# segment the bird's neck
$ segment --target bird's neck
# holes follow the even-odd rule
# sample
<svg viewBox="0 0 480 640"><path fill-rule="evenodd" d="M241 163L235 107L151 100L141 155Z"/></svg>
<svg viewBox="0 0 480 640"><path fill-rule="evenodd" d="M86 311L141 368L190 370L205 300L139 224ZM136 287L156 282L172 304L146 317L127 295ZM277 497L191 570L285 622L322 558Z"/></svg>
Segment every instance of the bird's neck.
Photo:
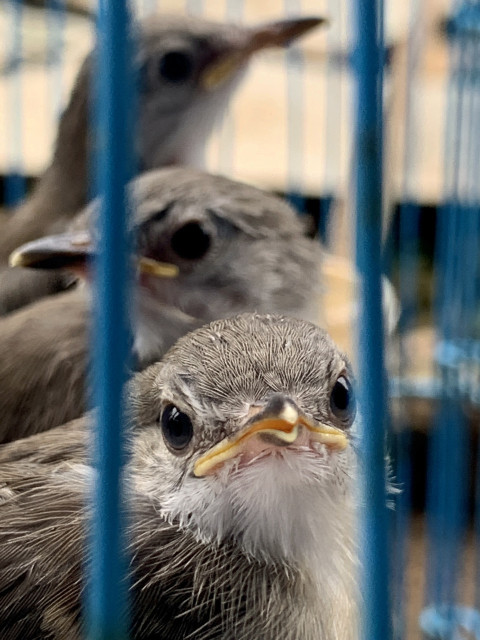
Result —
<svg viewBox="0 0 480 640"><path fill-rule="evenodd" d="M90 132L90 106L85 92L80 92L76 86L70 103L61 118L53 159L51 164L40 180L32 196L32 200L36 207L36 215L42 216L45 222L62 216L69 218L74 216L88 202L91 189L89 178L89 141L91 137Z"/></svg>
<svg viewBox="0 0 480 640"><path fill-rule="evenodd" d="M250 558L232 541L217 545L201 543L190 532L165 524L153 537L135 536L141 542L136 547L137 568L138 576L157 576L152 585L143 587L141 577L136 598L150 599L145 590L155 590L166 598L165 603L159 602L155 611L143 611L141 606L136 609L144 624L168 631L163 637L186 637L190 631L197 640L208 640L220 637L225 640L250 640L257 637L266 640L356 640L358 624L358 600L355 582L356 569L351 558L355 556L353 545L348 554L337 555L330 547L321 551L333 561L328 572L323 570L322 557L312 558L308 567L260 561ZM162 608L169 614L160 621L155 620ZM181 619L188 626L181 631L186 635L177 635ZM151 622L144 616L152 616ZM151 564L158 563L158 569Z"/></svg>
<svg viewBox="0 0 480 640"><path fill-rule="evenodd" d="M139 285L136 289L136 312L132 322L134 329L134 339L133 350L135 358L141 368L159 360L165 353L180 337L202 325L205 322L183 312L178 307L164 303L152 296L145 293Z"/></svg>
<svg viewBox="0 0 480 640"><path fill-rule="evenodd" d="M52 162L40 179L31 195L5 223L0 246L1 257L7 257L18 246L33 239L64 229L69 220L85 205L88 199L88 140L89 106L86 71L84 67L73 90L70 101L60 120L58 133Z"/></svg>

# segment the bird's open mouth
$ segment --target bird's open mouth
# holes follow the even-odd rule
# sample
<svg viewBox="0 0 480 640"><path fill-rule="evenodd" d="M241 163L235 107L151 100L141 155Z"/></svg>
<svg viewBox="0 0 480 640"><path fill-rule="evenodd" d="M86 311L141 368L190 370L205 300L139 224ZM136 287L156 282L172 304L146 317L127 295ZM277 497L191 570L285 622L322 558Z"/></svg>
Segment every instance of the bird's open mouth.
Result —
<svg viewBox="0 0 480 640"><path fill-rule="evenodd" d="M95 248L90 234L84 230L80 232L70 232L49 236L27 243L12 253L9 260L10 266L26 267L42 269L66 269L83 275L87 268L88 261L95 256ZM139 273L158 278L175 278L179 272L178 267L174 264L162 262L143 256L136 256L134 259Z"/></svg>
<svg viewBox="0 0 480 640"><path fill-rule="evenodd" d="M301 415L292 404L284 403L282 409L275 415L268 415L268 411L259 413L248 421L244 429L233 438L226 438L214 446L196 461L194 465L194 476L201 477L212 474L225 462L234 458L253 459L271 450L277 450L284 447L293 447L297 450L309 448L312 443L323 444L327 449L344 450L348 444L347 436L343 431L330 426L314 422Z"/></svg>

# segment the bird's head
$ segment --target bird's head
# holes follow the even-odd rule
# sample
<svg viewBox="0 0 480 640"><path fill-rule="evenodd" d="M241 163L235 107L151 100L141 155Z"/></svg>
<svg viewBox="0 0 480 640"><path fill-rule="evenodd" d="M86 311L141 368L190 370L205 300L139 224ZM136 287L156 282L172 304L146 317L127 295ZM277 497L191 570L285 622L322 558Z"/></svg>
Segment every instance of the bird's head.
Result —
<svg viewBox="0 0 480 640"><path fill-rule="evenodd" d="M159 302L177 308L202 323L244 311L303 314L314 297L318 264L318 245L304 236L302 225L294 211L280 198L242 183L196 171L177 168L150 173L136 181L137 223L137 253L147 258L173 264L178 268L178 276L167 281L146 275L140 279L140 305L144 310L143 316L156 315L148 307Z"/></svg>
<svg viewBox="0 0 480 640"><path fill-rule="evenodd" d="M135 149L135 168L139 173L165 166L203 166L205 145L214 125L219 122L250 60L257 52L269 47L284 46L325 21L320 18L293 18L252 27L208 22L199 18L159 16L150 16L136 27L136 45L132 61L132 70L137 81L135 108L130 113ZM44 214L51 214L55 223L64 214L71 216L88 201L89 161L97 136L91 134L92 97L97 58L95 49L85 59L77 75L70 99L60 120L52 163L37 189ZM50 204L55 204L55 211L47 211Z"/></svg>
<svg viewBox="0 0 480 640"><path fill-rule="evenodd" d="M269 47L284 46L325 21L320 18L295 18L248 27L239 25L210 22L199 18L172 16L150 16L141 25L138 38L139 114L138 156L143 170L169 165L184 165L201 166L204 145L214 125L221 117L234 90L243 76L251 59L256 53Z"/></svg>
<svg viewBox="0 0 480 640"><path fill-rule="evenodd" d="M189 169L169 168L144 174L132 183L137 261L139 268L137 293L136 340L137 355L144 362L153 357L158 359L159 347L157 341L165 338L165 327L159 329L159 320L168 308L171 312L172 324L180 327L167 346L187 331L208 321L244 311L254 311L313 316L306 310L314 307L318 256L318 244L305 237L301 223L293 210L280 198L241 183ZM86 260L96 250L89 229L100 205L97 200L80 214L69 233L43 238L26 244L13 254L11 264L41 268L63 268L85 273Z"/></svg>
<svg viewBox="0 0 480 640"><path fill-rule="evenodd" d="M134 379L132 392L133 420L139 435L132 463L142 472L135 475L141 485L137 488L157 501L164 518L194 532L200 541L215 544L233 540L247 555L266 561L304 564L321 556L323 564L342 562L351 532L355 481L355 457L351 442L355 413L355 401L350 364L323 330L305 321L279 316L245 314L228 319L216 321L185 336L171 349L160 364L153 365Z"/></svg>
<svg viewBox="0 0 480 640"><path fill-rule="evenodd" d="M221 119L232 95L246 71L250 61L258 52L271 47L284 47L326 20L316 17L294 18L252 26L217 23L191 17L153 15L139 23L136 30L136 53L133 66L138 87L136 153L139 170L146 171L158 167L176 165L203 166L203 156L205 144L214 126ZM80 128L84 139L90 113L88 96L91 90L91 83L96 64L95 50L86 57L78 74L72 96L60 124L56 156L61 169L73 145L77 148L82 143L77 134L74 140L71 134Z"/></svg>

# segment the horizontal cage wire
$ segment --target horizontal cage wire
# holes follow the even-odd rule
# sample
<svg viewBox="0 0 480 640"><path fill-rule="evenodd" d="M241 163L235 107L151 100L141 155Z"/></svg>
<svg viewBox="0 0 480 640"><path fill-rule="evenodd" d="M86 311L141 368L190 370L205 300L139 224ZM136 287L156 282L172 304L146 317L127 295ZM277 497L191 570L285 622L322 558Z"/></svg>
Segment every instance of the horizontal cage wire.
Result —
<svg viewBox="0 0 480 640"><path fill-rule="evenodd" d="M49 594L68 610L62 623L44 616L50 637L145 638L157 603L165 637L248 638L247 628L268 640L297 637L343 640L480 640L480 195L478 133L480 129L480 1L274 0L262 4L251 0L141 0L91 3L87 0L5 0L0 6L0 33L5 44L0 59L0 163L3 199L0 214L0 372L0 409L5 426L0 436L0 492L9 490L12 460L25 475L34 467L20 451L48 442L50 465L64 464L78 483L78 465L48 431L91 410L92 433L82 466L87 497L81 517L86 537L67 530L62 580L40 575L42 598L26 596L15 624L16 601L2 600L14 574L6 548L15 549L14 526L2 531L2 513L15 497L0 500L0 637L37 638L38 602L49 611ZM148 523L138 521L138 490L151 497L169 474L152 479L139 460L145 453L166 464L153 443L146 440L139 455L134 425L147 409L137 394L138 372L160 361L179 338L209 322L254 311L302 318L324 328L352 364L359 410L344 445L356 461L350 463L352 518L340 526L334 497L324 518L337 539L355 539L341 556L317 566L313 551L306 564L322 588L335 583L333 599L321 595L311 623L297 616L295 597L284 598L291 622L274 621L276 572L298 570L283 559L259 586L231 560L223 592L202 548L212 532L194 528L192 493L157 505ZM267 470L260 486L248 496L251 505L262 504L265 536L295 547L303 540L301 497L269 504L269 478ZM218 563L227 540L234 559L238 541L253 567L258 559L231 523L251 517L230 504L228 526L217 493ZM142 547L150 532L173 524L192 536L199 548L170 541L161 552ZM210 487L223 462L211 472L201 444L176 487L193 478ZM276 422L296 413L295 435L313 428L301 393L286 400ZM277 235L284 244L277 254L267 247L251 254L249 243ZM157 399L148 428L164 429L165 402ZM180 377L186 389L198 372L193 349ZM67 525L45 510L45 537ZM214 400L229 381L229 372L216 370ZM154 172L171 166L190 167L161 181ZM238 389L248 383L250 373L238 362ZM213 413L219 421L231 397L226 394ZM75 535L81 560L67 564ZM250 406L246 425L254 424L261 402ZM278 434L265 437L279 459ZM198 413L205 407L191 396L188 408ZM23 366L38 372L29 388ZM284 27L300 18L312 18L310 25ZM171 398L177 420L188 419ZM221 436L233 442L226 419ZM157 392L164 393L162 373L157 374ZM48 473L63 475L63 467L50 466ZM215 174L233 180L222 188ZM210 596L205 619L201 599ZM171 563L159 569L163 552ZM283 434L282 451L292 445Z"/></svg>

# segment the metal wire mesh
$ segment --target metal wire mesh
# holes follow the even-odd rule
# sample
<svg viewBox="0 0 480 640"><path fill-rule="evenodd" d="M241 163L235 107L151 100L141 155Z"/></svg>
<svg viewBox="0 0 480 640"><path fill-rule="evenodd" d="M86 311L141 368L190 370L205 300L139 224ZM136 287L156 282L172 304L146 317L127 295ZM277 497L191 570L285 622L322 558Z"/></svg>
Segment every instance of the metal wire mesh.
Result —
<svg viewBox="0 0 480 640"><path fill-rule="evenodd" d="M317 9L329 12L333 27L321 51L301 53L295 49L287 54L284 70L285 126L285 166L276 184L259 183L287 193L300 210L315 184L316 204L323 216L326 202L344 203L343 228L347 230L336 250L352 258L351 232L355 225L357 265L361 275L358 353L357 361L363 404L362 452L364 473L362 554L364 559L365 639L379 640L421 637L460 639L461 629L480 639L480 555L476 552L475 572L464 570L465 551L477 550L480 533L480 467L477 452L480 391L480 222L479 163L480 97L480 2L459 0L434 13L445 21L431 21L431 3L413 0L408 3L408 26L399 38L392 34L391 4L386 6L387 31L384 39L382 4L359 0L344 3L328 2ZM100 57L98 117L102 120L98 165L99 191L105 193L102 230L106 248L99 264L99 314L97 322L95 404L101 408L98 459L100 466L96 497L97 509L92 541L95 572L88 602L91 637L126 637L126 619L117 614L126 599L120 578L125 563L122 554L120 485L122 450L119 428L121 421L121 392L127 355L127 291L120 283L128 280L126 217L123 190L133 164L126 150L131 144L127 134L134 89L128 82L128 8L125 2L102 3L98 14ZM3 69L5 104L4 204L12 207L24 196L29 160L25 161L25 75L28 70L23 27L26 9L20 0L9 0L2 9L11 35ZM446 47L449 63L439 91L437 136L442 139L441 153L431 151L431 164L441 160L444 169L430 183L422 167L429 165L421 128L426 128L423 66L429 50L428 32L433 28ZM384 333L381 300L382 241L395 222L399 225L393 274L402 311L395 343L387 345L392 400L397 408L393 421L388 421L382 343ZM50 0L46 5L49 118L56 119L64 89L68 12L63 2ZM243 178L238 148L243 126L229 114L208 165ZM427 401L432 418L425 436L429 458L424 460L426 502L419 516L414 503L419 477L415 455L415 412L410 406L420 399ZM428 523L428 558L424 569L425 591L420 603L412 604L411 581L412 555L418 544L417 518ZM422 243L422 206L435 203L433 270L426 269ZM432 344L431 366L419 374L411 337L427 326ZM398 492L391 496L396 510L386 513L385 440L389 444ZM313 171L308 153L314 137L310 123L312 85L318 105L316 165ZM249 11L249 3L231 1L221 8L228 18L242 21ZM427 278L436 291L429 306L424 304L421 280ZM301 13L313 3L283 2L284 13ZM197 16L208 11L207 3L189 1L184 8ZM157 3L144 1L137 6L144 15L157 9ZM466 573L474 586L466 596ZM346 174L351 174L353 189L346 188ZM120 308L124 324L117 322ZM394 351L397 365L389 362ZM115 209L115 225L109 216Z"/></svg>

